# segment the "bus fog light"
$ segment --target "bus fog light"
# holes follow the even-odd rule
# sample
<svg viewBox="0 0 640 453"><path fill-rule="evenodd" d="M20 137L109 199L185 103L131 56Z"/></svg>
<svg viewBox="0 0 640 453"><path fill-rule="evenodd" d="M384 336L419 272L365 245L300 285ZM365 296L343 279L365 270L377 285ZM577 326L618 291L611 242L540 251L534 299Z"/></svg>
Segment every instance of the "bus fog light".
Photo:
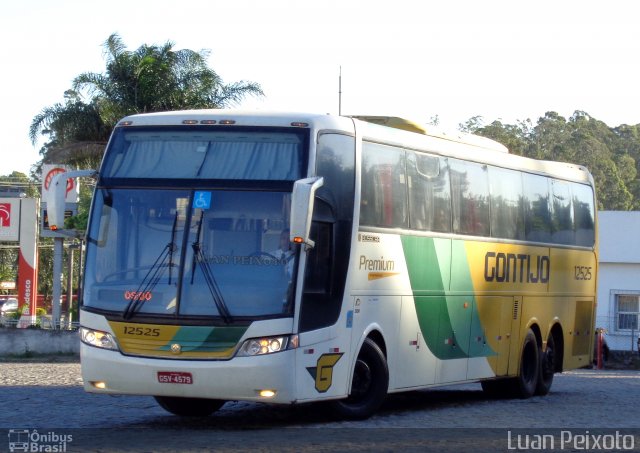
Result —
<svg viewBox="0 0 640 453"><path fill-rule="evenodd" d="M103 381L90 381L90 385L97 389L106 389L106 383Z"/></svg>
<svg viewBox="0 0 640 453"><path fill-rule="evenodd" d="M265 389L263 390L259 390L258 392L261 397L267 398L271 398L275 396L277 391L269 389Z"/></svg>

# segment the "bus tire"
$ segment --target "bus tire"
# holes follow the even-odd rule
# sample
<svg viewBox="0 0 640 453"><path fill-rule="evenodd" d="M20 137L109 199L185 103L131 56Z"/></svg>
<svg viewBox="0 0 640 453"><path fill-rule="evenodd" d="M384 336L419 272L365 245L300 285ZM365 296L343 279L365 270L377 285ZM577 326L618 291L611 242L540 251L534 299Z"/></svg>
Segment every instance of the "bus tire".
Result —
<svg viewBox="0 0 640 453"><path fill-rule="evenodd" d="M342 419L360 420L368 418L381 406L387 394L389 378L388 366L385 356L377 344L372 339L366 338L359 353L354 369L350 393L347 398L331 402L333 412Z"/></svg>
<svg viewBox="0 0 640 453"><path fill-rule="evenodd" d="M540 368L539 357L539 347L535 335L531 329L528 329L523 341L519 371L518 375L513 382L513 395L518 398L525 399L534 395L538 384Z"/></svg>
<svg viewBox="0 0 640 453"><path fill-rule="evenodd" d="M164 396L154 396L155 399L162 408L175 415L189 417L204 417L208 416L219 409L225 404L224 400L196 398L168 397Z"/></svg>
<svg viewBox="0 0 640 453"><path fill-rule="evenodd" d="M540 348L539 351L540 358L539 374L535 394L538 395L543 396L548 394L552 386L556 365L556 353L555 342L552 334L550 334L547 340L546 348L544 352Z"/></svg>

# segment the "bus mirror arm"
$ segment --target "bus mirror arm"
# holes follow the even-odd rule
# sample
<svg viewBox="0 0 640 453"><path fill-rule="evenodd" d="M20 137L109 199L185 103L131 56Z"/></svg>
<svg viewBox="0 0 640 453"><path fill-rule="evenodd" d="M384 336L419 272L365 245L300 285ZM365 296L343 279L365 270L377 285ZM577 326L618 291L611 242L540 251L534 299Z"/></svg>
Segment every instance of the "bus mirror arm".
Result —
<svg viewBox="0 0 640 453"><path fill-rule="evenodd" d="M295 181L293 189L290 218L290 241L296 243L301 243L305 244L307 249L314 247L315 243L309 238L314 204L315 194L318 188L322 187L325 180L321 177L313 177Z"/></svg>
<svg viewBox="0 0 640 453"><path fill-rule="evenodd" d="M64 229L65 200L66 198L67 180L79 177L92 177L97 174L97 170L79 170L56 174L53 178L51 184L53 188L50 195L47 200L47 209L48 223L51 230L60 230Z"/></svg>

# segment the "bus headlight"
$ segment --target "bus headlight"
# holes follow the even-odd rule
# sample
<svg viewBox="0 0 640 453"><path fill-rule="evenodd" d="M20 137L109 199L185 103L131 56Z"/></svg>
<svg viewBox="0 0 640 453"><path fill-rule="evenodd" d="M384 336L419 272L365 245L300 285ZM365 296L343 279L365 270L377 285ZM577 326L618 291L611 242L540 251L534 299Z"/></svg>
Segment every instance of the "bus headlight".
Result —
<svg viewBox="0 0 640 453"><path fill-rule="evenodd" d="M288 336L278 336L274 337L269 337L248 339L243 343L238 352L237 356L253 356L269 354L279 352L288 349L292 349L296 347L297 343L297 336L293 336L296 338L291 338Z"/></svg>
<svg viewBox="0 0 640 453"><path fill-rule="evenodd" d="M117 344L113 336L106 332L81 327L80 330L81 341L86 344L92 346L105 349L114 350L118 350Z"/></svg>

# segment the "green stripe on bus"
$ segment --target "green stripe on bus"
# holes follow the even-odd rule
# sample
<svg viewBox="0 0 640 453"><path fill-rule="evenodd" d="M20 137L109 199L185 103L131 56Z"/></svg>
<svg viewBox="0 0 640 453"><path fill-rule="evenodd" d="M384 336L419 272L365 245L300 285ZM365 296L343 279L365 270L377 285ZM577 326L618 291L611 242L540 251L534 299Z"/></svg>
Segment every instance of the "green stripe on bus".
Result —
<svg viewBox="0 0 640 453"><path fill-rule="evenodd" d="M211 327L189 326L182 326L174 336L169 343L161 347L160 350L170 350L171 344L176 343L180 344L184 352L190 351L195 352L218 352L227 350L236 346L238 342L247 329L247 327Z"/></svg>

